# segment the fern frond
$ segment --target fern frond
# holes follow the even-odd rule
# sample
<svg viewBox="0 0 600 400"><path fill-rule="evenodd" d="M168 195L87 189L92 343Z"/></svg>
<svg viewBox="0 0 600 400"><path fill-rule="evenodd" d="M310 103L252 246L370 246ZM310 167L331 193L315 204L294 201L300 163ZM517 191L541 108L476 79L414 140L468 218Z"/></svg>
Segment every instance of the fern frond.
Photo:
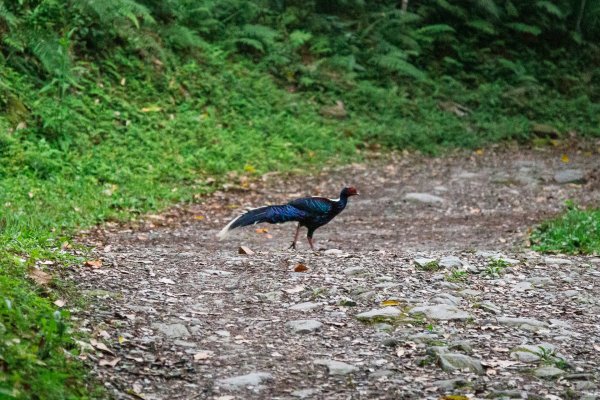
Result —
<svg viewBox="0 0 600 400"><path fill-rule="evenodd" d="M17 17L11 12L7 9L5 4L3 3L5 2L0 2L0 21L4 21L8 27L14 27L17 25L18 21Z"/></svg>
<svg viewBox="0 0 600 400"><path fill-rule="evenodd" d="M375 65L387 71L414 78L418 80L425 80L427 76L424 71L421 70L409 62L399 53L389 53L391 54L377 55L371 58L370 62Z"/></svg>
<svg viewBox="0 0 600 400"><path fill-rule="evenodd" d="M536 36L538 36L542 31L540 27L519 22L513 22L515 23L510 23L506 24L506 26L518 32L523 33L527 33Z"/></svg>
<svg viewBox="0 0 600 400"><path fill-rule="evenodd" d="M540 1L536 2L536 7L541 9L550 14L557 17L557 18L562 19L565 17L565 13L556 5L553 3L549 1L543 0L544 1Z"/></svg>
<svg viewBox="0 0 600 400"><path fill-rule="evenodd" d="M480 19L474 19L476 20L471 20L466 22L466 25L480 32L488 34L493 35L497 33L497 31L494 25L488 21Z"/></svg>
<svg viewBox="0 0 600 400"><path fill-rule="evenodd" d="M210 45L193 31L185 26L174 23L169 25L161 30L161 35L169 46L178 50L196 48L204 48Z"/></svg>

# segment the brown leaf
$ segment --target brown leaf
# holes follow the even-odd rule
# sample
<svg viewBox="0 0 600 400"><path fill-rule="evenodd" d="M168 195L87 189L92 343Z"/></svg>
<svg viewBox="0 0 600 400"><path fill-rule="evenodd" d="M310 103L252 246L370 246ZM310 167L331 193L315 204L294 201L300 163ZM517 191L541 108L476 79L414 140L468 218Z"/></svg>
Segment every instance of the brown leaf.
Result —
<svg viewBox="0 0 600 400"><path fill-rule="evenodd" d="M396 300L385 300L381 302L381 306L386 307L392 306L396 306L400 305L400 301Z"/></svg>
<svg viewBox="0 0 600 400"><path fill-rule="evenodd" d="M84 265L95 269L103 267L102 266L102 261L98 259L99 260L89 260L84 263Z"/></svg>
<svg viewBox="0 0 600 400"><path fill-rule="evenodd" d="M245 246L240 246L238 250L238 253L241 254L251 255L255 254L251 249Z"/></svg>
<svg viewBox="0 0 600 400"><path fill-rule="evenodd" d="M91 339L90 342L91 345L98 350L113 355L115 354L103 343L93 339Z"/></svg>
<svg viewBox="0 0 600 400"><path fill-rule="evenodd" d="M44 286L49 284L53 277L49 274L37 269L32 269L29 273L29 278L31 279L39 285L40 285Z"/></svg>
<svg viewBox="0 0 600 400"><path fill-rule="evenodd" d="M264 234L268 233L268 229L266 228L259 228L255 229L255 232L259 234Z"/></svg>
<svg viewBox="0 0 600 400"><path fill-rule="evenodd" d="M296 265L294 269L294 272L304 272L308 270L308 267L305 265L301 263L300 263Z"/></svg>
<svg viewBox="0 0 600 400"><path fill-rule="evenodd" d="M106 359L102 359L99 361L99 365L102 366L106 366L115 367L116 365L121 359L120 357L116 357L111 360Z"/></svg>

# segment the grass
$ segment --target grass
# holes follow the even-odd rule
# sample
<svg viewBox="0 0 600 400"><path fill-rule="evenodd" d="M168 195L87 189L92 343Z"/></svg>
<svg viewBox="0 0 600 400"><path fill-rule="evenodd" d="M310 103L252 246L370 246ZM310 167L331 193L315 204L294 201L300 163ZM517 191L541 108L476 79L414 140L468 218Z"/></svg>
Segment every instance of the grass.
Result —
<svg viewBox="0 0 600 400"><path fill-rule="evenodd" d="M501 277L506 267L510 266L510 264L504 260L500 259L494 259L489 261L487 267L482 273L484 275L492 279Z"/></svg>
<svg viewBox="0 0 600 400"><path fill-rule="evenodd" d="M586 210L578 208L572 203L568 203L566 212L557 218L543 223L536 228L531 236L532 248L542 252L551 253L582 254L600 254L600 209L590 209Z"/></svg>

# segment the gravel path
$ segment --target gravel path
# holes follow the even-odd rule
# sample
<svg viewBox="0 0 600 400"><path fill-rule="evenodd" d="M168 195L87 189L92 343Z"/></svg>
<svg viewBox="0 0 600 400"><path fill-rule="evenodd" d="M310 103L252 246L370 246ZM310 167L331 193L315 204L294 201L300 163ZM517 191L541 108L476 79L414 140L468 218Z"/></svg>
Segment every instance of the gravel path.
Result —
<svg viewBox="0 0 600 400"><path fill-rule="evenodd" d="M116 399L436 399L495 398L592 399L599 396L600 346L600 257L544 256L528 250L526 239L530 226L561 209L567 199L596 204L600 201L599 156L572 148L566 164L557 150L515 152L508 150L431 159L409 156L339 169L308 178L286 178L273 176L249 185L243 180L226 191L219 191L199 204L150 217L136 229L108 226L87 236L104 265L72 269L71 278L90 301L88 309L72 310L81 327L94 338L84 356ZM355 185L362 192L337 219L314 234L319 252L311 253L303 237L296 252L287 249L294 231L294 225L267 225L239 230L223 243L214 239L216 232L244 207L283 202L292 197L313 194L335 197L345 183ZM249 247L255 254L237 254L240 245Z"/></svg>

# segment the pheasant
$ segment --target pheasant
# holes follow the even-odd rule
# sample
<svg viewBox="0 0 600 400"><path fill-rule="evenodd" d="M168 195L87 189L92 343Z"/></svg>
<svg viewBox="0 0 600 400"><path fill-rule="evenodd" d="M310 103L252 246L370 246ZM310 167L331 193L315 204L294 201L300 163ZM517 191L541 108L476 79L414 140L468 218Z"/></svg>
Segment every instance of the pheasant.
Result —
<svg viewBox="0 0 600 400"><path fill-rule="evenodd" d="M290 248L295 249L299 233L301 227L305 227L308 229L307 238L310 248L314 251L313 235L316 229L328 223L336 216L345 209L348 202L348 198L359 194L355 187L345 187L342 190L338 199L331 199L320 197L306 197L293 200L283 205L275 205L262 207L253 209L241 215L234 219L221 230L218 235L220 239L224 239L230 231L236 228L265 222L274 224L295 221L299 222Z"/></svg>

